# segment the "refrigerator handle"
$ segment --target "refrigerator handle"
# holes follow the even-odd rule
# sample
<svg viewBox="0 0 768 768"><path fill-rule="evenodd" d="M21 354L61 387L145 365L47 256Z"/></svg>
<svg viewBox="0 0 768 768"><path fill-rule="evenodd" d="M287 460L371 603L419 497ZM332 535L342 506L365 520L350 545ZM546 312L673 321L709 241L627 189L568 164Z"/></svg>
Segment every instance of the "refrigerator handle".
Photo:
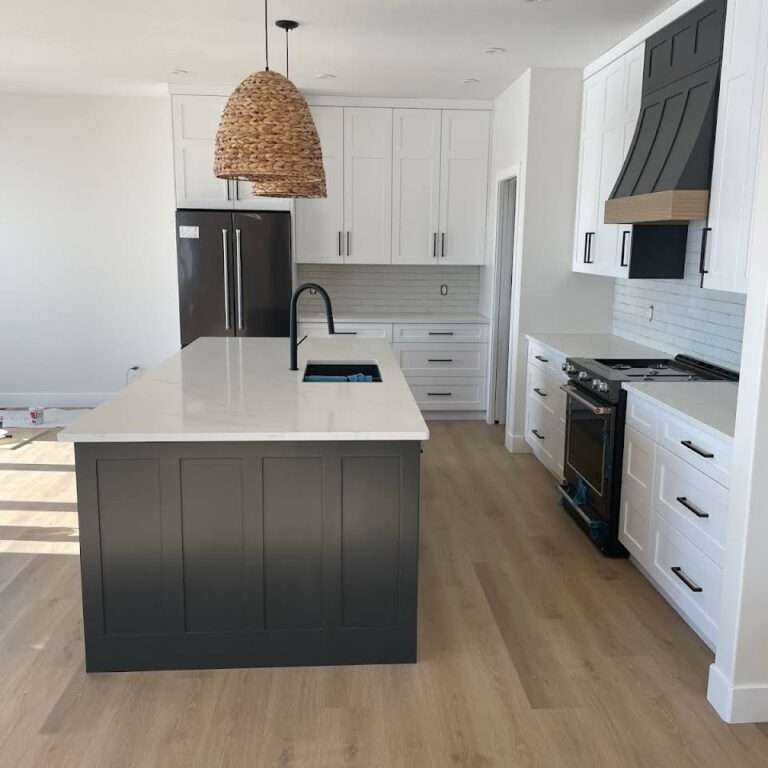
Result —
<svg viewBox="0 0 768 768"><path fill-rule="evenodd" d="M224 303L225 325L225 330L230 331L230 326L229 290L228 250L228 233L227 229L222 229L223 274L224 290Z"/></svg>
<svg viewBox="0 0 768 768"><path fill-rule="evenodd" d="M237 330L243 330L243 318L242 295L242 268L241 245L241 229L235 229L236 249L236 287L237 309Z"/></svg>

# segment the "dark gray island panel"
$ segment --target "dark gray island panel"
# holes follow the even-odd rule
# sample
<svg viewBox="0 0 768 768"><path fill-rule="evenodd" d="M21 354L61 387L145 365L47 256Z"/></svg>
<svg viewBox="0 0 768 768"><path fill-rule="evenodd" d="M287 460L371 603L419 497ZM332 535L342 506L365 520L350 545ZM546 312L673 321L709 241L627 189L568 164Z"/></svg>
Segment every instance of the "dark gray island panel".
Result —
<svg viewBox="0 0 768 768"><path fill-rule="evenodd" d="M407 662L415 662L418 567L419 442L360 442L138 443L77 443L76 450L87 671Z"/></svg>

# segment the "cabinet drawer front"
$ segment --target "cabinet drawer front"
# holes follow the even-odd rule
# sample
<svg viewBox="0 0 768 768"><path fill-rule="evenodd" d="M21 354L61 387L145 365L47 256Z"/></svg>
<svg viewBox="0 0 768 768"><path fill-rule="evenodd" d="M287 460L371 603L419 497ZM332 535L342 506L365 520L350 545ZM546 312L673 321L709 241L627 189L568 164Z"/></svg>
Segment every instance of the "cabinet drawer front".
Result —
<svg viewBox="0 0 768 768"><path fill-rule="evenodd" d="M561 353L553 350L535 341L529 341L529 363L536 366L561 380L565 379L562 367L565 362L565 356Z"/></svg>
<svg viewBox="0 0 768 768"><path fill-rule="evenodd" d="M729 493L726 488L663 448L658 448L656 455L653 506L657 513L687 538L718 565L722 566L724 551L726 521Z"/></svg>
<svg viewBox="0 0 768 768"><path fill-rule="evenodd" d="M622 491L620 510L620 522L618 538L627 549L644 567L648 566L649 555L651 512L650 507L624 485Z"/></svg>
<svg viewBox="0 0 768 768"><path fill-rule="evenodd" d="M626 424L655 441L656 441L659 416L659 410L652 405L641 399L629 392L627 401Z"/></svg>
<svg viewBox="0 0 768 768"><path fill-rule="evenodd" d="M463 376L486 377L488 345L478 344L394 344L394 353L403 372L406 376L442 377L447 376Z"/></svg>
<svg viewBox="0 0 768 768"><path fill-rule="evenodd" d="M366 338L384 339L391 342L392 338L392 326L387 324L336 322L335 327L337 335ZM299 339L304 336L313 337L328 337L327 323L321 322L299 322L297 329Z"/></svg>
<svg viewBox="0 0 768 768"><path fill-rule="evenodd" d="M622 489L626 488L647 505L652 505L654 468L654 457L656 450L655 442L628 425L625 430L625 436L622 472Z"/></svg>
<svg viewBox="0 0 768 768"><path fill-rule="evenodd" d="M486 378L443 378L433 379L408 376L407 380L412 393L421 410L426 411L476 411L486 409Z"/></svg>
<svg viewBox="0 0 768 768"><path fill-rule="evenodd" d="M556 425L555 421L541 405L540 403L529 397L527 403L526 412L525 435L526 441L540 461L546 465L549 470L561 480L563 475L564 443L564 431Z"/></svg>
<svg viewBox="0 0 768 768"><path fill-rule="evenodd" d="M528 397L537 402L547 411L555 422L562 430L565 426L566 396L561 387L561 381L537 366L529 364L527 390Z"/></svg>
<svg viewBox="0 0 768 768"><path fill-rule="evenodd" d="M649 572L658 585L668 596L694 623L712 645L716 644L719 616L722 573L720 568L656 513L651 518L651 536L652 556L649 566Z"/></svg>
<svg viewBox="0 0 768 768"><path fill-rule="evenodd" d="M659 420L658 443L663 447L726 487L730 485L732 446L712 435L708 432L678 417L662 413Z"/></svg>
<svg viewBox="0 0 768 768"><path fill-rule="evenodd" d="M395 343L424 342L488 342L488 324L444 324L440 323L428 324L396 324L394 326L394 339Z"/></svg>

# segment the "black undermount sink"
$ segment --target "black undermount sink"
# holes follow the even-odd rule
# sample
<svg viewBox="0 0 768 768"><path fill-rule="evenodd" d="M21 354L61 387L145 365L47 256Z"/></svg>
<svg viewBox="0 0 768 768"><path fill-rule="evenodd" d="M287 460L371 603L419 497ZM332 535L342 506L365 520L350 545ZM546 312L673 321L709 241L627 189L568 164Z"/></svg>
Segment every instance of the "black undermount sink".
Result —
<svg viewBox="0 0 768 768"><path fill-rule="evenodd" d="M319 362L309 361L306 366L303 378L303 382L312 382L314 377L329 377L325 380L332 382L340 377L352 377L362 374L361 383L369 383L369 378L373 382L382 382L379 366L374 362L369 361L363 362L344 361L332 362ZM355 378L350 381L355 382Z"/></svg>

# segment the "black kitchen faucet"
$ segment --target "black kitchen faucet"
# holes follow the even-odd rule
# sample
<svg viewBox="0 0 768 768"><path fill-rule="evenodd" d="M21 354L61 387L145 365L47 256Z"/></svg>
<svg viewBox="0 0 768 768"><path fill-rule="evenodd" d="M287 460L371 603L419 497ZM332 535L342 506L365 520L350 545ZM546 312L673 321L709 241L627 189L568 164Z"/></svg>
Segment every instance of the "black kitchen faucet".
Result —
<svg viewBox="0 0 768 768"><path fill-rule="evenodd" d="M297 317L297 305L300 295L307 290L313 290L318 292L323 299L325 305L325 309L329 334L333 335L335 332L331 300L326 290L319 285L315 283L308 282L301 285L296 288L292 296L290 304L290 370L294 371L298 370L298 364Z"/></svg>

